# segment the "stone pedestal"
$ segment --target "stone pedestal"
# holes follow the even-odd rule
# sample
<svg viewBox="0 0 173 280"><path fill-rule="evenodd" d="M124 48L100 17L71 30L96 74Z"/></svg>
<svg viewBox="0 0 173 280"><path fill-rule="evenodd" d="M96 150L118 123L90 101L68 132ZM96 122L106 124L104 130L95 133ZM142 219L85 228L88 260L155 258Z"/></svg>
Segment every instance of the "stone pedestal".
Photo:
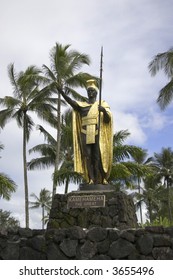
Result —
<svg viewBox="0 0 173 280"><path fill-rule="evenodd" d="M134 204L132 198L124 193L111 190L107 189L108 190L82 191L77 191L66 194L57 194L55 195L50 213L50 217L48 225L48 229L53 228L68 228L74 226L78 226L84 228L100 227L105 228L116 228L120 229L135 228L137 227L137 221Z"/></svg>
<svg viewBox="0 0 173 280"><path fill-rule="evenodd" d="M94 192L99 191L104 191L102 192L107 191L105 192L110 191L115 191L115 187L109 184L92 184L82 183L84 184L80 184L79 187L78 191L86 191L86 192L90 191Z"/></svg>

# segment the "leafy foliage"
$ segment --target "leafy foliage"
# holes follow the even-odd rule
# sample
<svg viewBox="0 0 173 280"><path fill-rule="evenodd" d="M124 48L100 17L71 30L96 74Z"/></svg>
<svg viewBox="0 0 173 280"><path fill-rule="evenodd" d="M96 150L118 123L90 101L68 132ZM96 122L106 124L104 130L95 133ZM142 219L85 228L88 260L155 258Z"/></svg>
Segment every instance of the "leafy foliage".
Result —
<svg viewBox="0 0 173 280"><path fill-rule="evenodd" d="M50 211L52 200L51 193L48 189L47 191L45 188L43 190L42 188L39 194L39 196L38 196L33 193L30 196L34 199L36 200L33 202L30 201L30 206L31 204L30 208L33 209L41 207L42 209L42 229L44 229L45 216L45 212L46 210L48 214Z"/></svg>
<svg viewBox="0 0 173 280"><path fill-rule="evenodd" d="M15 182L7 175L1 172L0 173L0 198L7 199L5 200L10 200L11 194L12 193L16 191L17 186ZM1 143L0 145L0 150L4 149L3 148L3 146Z"/></svg>
<svg viewBox="0 0 173 280"><path fill-rule="evenodd" d="M163 110L169 105L173 98L173 48L169 48L171 49L166 52L157 54L149 64L149 70L152 76L154 76L159 72L157 71L163 70L166 76L168 77L169 81L166 85L166 86L161 89L159 95L157 99L157 101L161 109Z"/></svg>
<svg viewBox="0 0 173 280"><path fill-rule="evenodd" d="M11 215L10 217L11 213L12 212L6 211L2 211L4 210L0 209L0 230L5 230L18 228L20 225L19 221L13 217Z"/></svg>

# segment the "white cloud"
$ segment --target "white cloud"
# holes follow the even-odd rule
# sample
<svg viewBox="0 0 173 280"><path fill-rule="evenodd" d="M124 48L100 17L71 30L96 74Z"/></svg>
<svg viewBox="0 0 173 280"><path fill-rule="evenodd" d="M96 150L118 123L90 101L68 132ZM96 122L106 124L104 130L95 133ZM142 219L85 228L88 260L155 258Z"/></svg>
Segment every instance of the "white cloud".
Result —
<svg viewBox="0 0 173 280"><path fill-rule="evenodd" d="M128 142L134 145L141 145L145 143L147 138L147 137L141 127L139 121L138 117L134 114L119 112L115 111L117 112L114 115L114 130L116 131L125 130L127 129L130 133L130 135L128 139L127 138Z"/></svg>
<svg viewBox="0 0 173 280"><path fill-rule="evenodd" d="M144 117L143 118L141 122L143 127L146 128L148 128L154 130L161 130L170 123L170 121L168 117L164 114L162 113L164 112L159 112L155 110L152 108L151 107L148 111L148 115Z"/></svg>

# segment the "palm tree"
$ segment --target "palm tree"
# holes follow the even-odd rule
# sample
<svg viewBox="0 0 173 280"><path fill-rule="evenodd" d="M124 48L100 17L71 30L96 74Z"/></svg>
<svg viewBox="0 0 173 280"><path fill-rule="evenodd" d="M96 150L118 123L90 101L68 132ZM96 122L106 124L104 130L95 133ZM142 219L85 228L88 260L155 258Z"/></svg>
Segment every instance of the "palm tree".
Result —
<svg viewBox="0 0 173 280"><path fill-rule="evenodd" d="M26 145L29 140L30 133L34 125L34 123L31 117L28 113L30 111L35 112L38 117L42 119L47 120L52 116L53 105L56 100L49 98L49 92L46 87L40 90L39 87L40 83L44 81L40 74L41 72L37 67L33 66L28 67L24 72L22 71L17 74L15 71L13 63L8 66L8 72L11 83L13 87L13 96L5 96L4 98L0 98L0 104L6 108L0 111L0 125L2 129L6 125L9 120L15 119L19 127L23 129L23 159L24 177L25 199L25 213L26 227L29 228L29 217L28 194L28 183L27 172Z"/></svg>
<svg viewBox="0 0 173 280"><path fill-rule="evenodd" d="M151 223L156 219L161 208L161 202L164 189L161 183L161 179L159 174L155 173L153 169L153 172L152 172L149 174L143 179L144 185L142 194L140 194L141 198L139 196L139 200L143 201L145 203L147 211L147 215Z"/></svg>
<svg viewBox="0 0 173 280"><path fill-rule="evenodd" d="M131 133L126 130L122 130L115 133L113 139L113 161L111 173L109 179L109 183L115 184L117 187L117 183L120 187L124 186L125 183L126 187L133 187L133 179L138 173L140 176L144 175L147 170L147 169L144 165L140 165L140 166L132 160L134 157L141 153L141 148L133 145L128 145L124 144L124 142L128 137Z"/></svg>
<svg viewBox="0 0 173 280"><path fill-rule="evenodd" d="M62 45L57 43L52 49L50 53L50 63L51 61L50 67L43 65L43 69L47 78L48 78L49 84L52 88L54 92L58 95L57 110L57 121L56 119L57 127L57 133L56 140L57 142L56 147L56 151L55 166L54 173L59 169L60 161L60 154L61 132L61 90L65 90L67 94L71 94L75 98L82 98L73 88L80 87L85 87L87 79L91 78L91 75L81 72L76 72L84 65L90 65L90 60L88 55L80 53L75 50L69 50L70 45ZM53 180L53 197L56 192L56 184Z"/></svg>
<svg viewBox="0 0 173 280"><path fill-rule="evenodd" d="M154 76L156 75L158 71L163 69L166 76L168 77L169 81L160 91L157 101L161 109L163 110L169 105L173 98L173 47L166 52L157 54L154 58L149 64L149 70L152 76Z"/></svg>
<svg viewBox="0 0 173 280"><path fill-rule="evenodd" d="M7 199L5 200L10 200L11 194L11 193L15 192L17 187L14 181L7 175L1 172L0 173L0 198ZM1 143L0 145L0 150L4 149L3 148L3 146Z"/></svg>
<svg viewBox="0 0 173 280"><path fill-rule="evenodd" d="M62 115L61 124L61 142L60 161L60 165L59 169L54 172L54 179L55 183L60 185L65 184L65 193L69 192L68 191L68 187L70 182L77 183L81 182L82 178L80 174L74 172L73 151L72 127L72 110L68 110ZM29 153L36 152L40 153L41 157L32 159L28 164L29 170L33 170L39 168L47 168L51 166L54 166L55 162L56 152L56 141L52 135L46 130L42 126L38 126L38 128L45 138L47 143L37 145L28 151Z"/></svg>
<svg viewBox="0 0 173 280"><path fill-rule="evenodd" d="M73 160L65 159L62 164L60 168L54 174L54 179L56 184L58 183L60 185L65 184L65 190L64 192L65 194L69 192L68 191L69 183L72 183L77 184L82 182L83 180L82 175L74 171L74 164Z"/></svg>
<svg viewBox="0 0 173 280"><path fill-rule="evenodd" d="M132 156L133 159L138 166L139 168L148 165L150 162L151 164L152 157L148 158L148 155L147 150L143 149L140 150L140 151ZM137 187L139 195L140 197L141 193L141 187L142 179L146 176L145 172L141 177L141 172L137 172L137 174L138 175L134 176L135 181L137 181ZM142 207L141 200L139 200L138 203L140 215L141 224L143 224L142 211Z"/></svg>
<svg viewBox="0 0 173 280"><path fill-rule="evenodd" d="M38 124L37 128L44 136L46 143L40 144L37 145L30 149L29 150L29 154L34 153L39 153L40 155L39 157L35 158L34 158L29 162L27 164L29 170L42 169L48 168L54 166L55 162L56 152L56 140L43 126L39 125Z"/></svg>
<svg viewBox="0 0 173 280"><path fill-rule="evenodd" d="M33 193L30 196L35 199L35 202L30 202L30 205L33 205L29 208L33 209L41 207L42 209L42 229L44 229L45 215L45 210L49 213L51 206L52 197L51 199L51 193L48 189L47 191L45 188L43 190L42 188L39 194L39 196L38 196Z"/></svg>
<svg viewBox="0 0 173 280"><path fill-rule="evenodd" d="M171 148L169 147L167 148L162 148L161 152L159 153L154 153L154 156L153 163L155 167L157 172L164 181L164 185L167 191L167 196L166 200L168 212L169 221L172 222L172 204L171 202L172 198L172 194L171 189L173 181L173 152Z"/></svg>

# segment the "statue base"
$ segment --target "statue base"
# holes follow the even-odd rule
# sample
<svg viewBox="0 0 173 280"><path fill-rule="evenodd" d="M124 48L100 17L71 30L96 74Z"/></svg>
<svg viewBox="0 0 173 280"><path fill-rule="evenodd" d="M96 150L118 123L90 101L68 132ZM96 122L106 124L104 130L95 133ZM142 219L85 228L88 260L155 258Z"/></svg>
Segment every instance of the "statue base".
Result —
<svg viewBox="0 0 173 280"><path fill-rule="evenodd" d="M135 228L137 227L137 217L136 217L134 204L132 198L122 192L117 192L113 186L107 185L91 185L81 184L78 191L74 191L70 193L66 194L56 194L54 197L50 214L49 220L47 228L49 229L70 228L68 227L78 226L84 228L100 227L105 228L116 228L120 229Z"/></svg>
<svg viewBox="0 0 173 280"><path fill-rule="evenodd" d="M92 184L82 183L84 184L80 184L79 187L78 191L88 191L86 192L90 191L94 192L99 191L115 191L115 187L109 184Z"/></svg>

